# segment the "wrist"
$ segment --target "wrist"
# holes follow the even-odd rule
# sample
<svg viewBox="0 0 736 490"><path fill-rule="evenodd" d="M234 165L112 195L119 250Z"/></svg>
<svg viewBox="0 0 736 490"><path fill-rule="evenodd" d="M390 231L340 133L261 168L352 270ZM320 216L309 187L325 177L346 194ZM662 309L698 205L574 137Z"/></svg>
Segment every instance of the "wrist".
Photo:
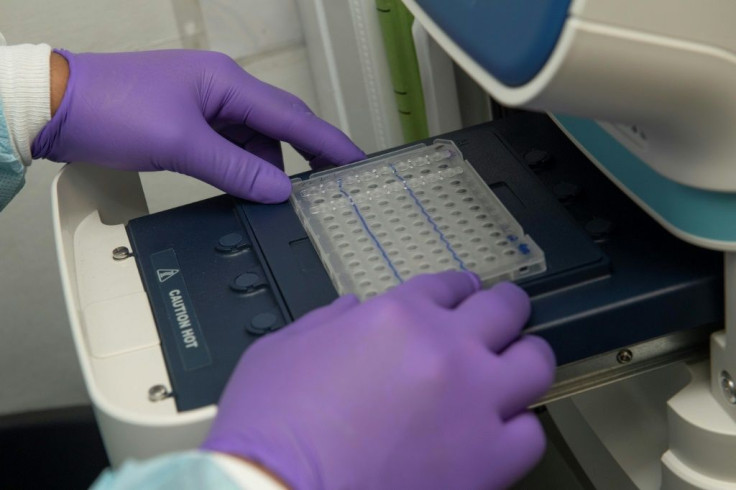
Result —
<svg viewBox="0 0 736 490"><path fill-rule="evenodd" d="M50 59L50 110L52 118L61 104L65 93L69 75L69 66L67 61L60 53L52 52Z"/></svg>
<svg viewBox="0 0 736 490"><path fill-rule="evenodd" d="M236 455L215 451L210 452L222 467L238 480L241 483L251 485L246 485L247 488L261 488L265 490L289 490L290 487L277 475L267 468L258 463Z"/></svg>

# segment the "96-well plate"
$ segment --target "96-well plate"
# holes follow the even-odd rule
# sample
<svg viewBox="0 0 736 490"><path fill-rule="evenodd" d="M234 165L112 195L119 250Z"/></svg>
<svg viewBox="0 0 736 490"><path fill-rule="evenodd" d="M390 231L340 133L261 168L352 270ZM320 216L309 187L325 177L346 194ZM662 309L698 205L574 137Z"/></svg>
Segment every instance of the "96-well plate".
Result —
<svg viewBox="0 0 736 490"><path fill-rule="evenodd" d="M546 269L544 254L473 169L451 141L437 140L432 145L412 148L330 171L313 174L309 179L294 181L291 202L317 250L339 294L353 293L362 298L374 296L418 274L454 269L475 271L486 286L502 280L514 280L542 272Z"/></svg>

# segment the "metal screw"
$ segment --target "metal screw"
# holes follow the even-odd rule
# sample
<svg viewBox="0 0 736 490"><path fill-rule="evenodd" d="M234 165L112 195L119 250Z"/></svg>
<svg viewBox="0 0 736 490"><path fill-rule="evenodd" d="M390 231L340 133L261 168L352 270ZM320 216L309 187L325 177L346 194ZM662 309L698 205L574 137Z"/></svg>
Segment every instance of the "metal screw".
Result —
<svg viewBox="0 0 736 490"><path fill-rule="evenodd" d="M127 259L133 255L128 248L124 246L116 247L112 252L112 256L114 260L119 261Z"/></svg>
<svg viewBox="0 0 736 490"><path fill-rule="evenodd" d="M721 373L721 387L724 394L729 403L736 405L736 384L728 372L724 370Z"/></svg>
<svg viewBox="0 0 736 490"><path fill-rule="evenodd" d="M172 395L165 386L158 384L160 385L155 385L150 388L148 392L148 397L149 401L154 402L158 402L167 398Z"/></svg>
<svg viewBox="0 0 736 490"><path fill-rule="evenodd" d="M632 361L633 359L633 353L628 349L623 349L617 353L616 359L619 364L626 364Z"/></svg>

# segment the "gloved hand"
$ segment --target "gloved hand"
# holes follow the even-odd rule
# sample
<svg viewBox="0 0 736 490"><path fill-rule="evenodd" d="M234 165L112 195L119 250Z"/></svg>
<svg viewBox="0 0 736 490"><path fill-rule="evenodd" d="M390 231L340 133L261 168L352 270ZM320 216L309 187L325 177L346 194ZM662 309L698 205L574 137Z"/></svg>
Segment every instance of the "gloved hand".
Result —
<svg viewBox="0 0 736 490"><path fill-rule="evenodd" d="M230 380L219 405L219 411L203 449L229 453L263 465L295 489L485 489L506 487L529 470L543 454L544 436L537 418L525 409L549 388L554 374L554 356L547 343L535 336L519 336L531 308L525 292L508 282L480 292L478 279L469 273L454 271L416 277L384 294L360 304L354 296L344 296L328 306L310 313L285 329L259 340L245 353Z"/></svg>
<svg viewBox="0 0 736 490"><path fill-rule="evenodd" d="M215 52L176 50L109 54L75 54L58 50L69 62L70 73L65 94L57 113L36 137L32 146L33 157L65 162L85 161L119 169L140 171L169 170L196 177L234 195L261 202L279 202L288 198L291 188L289 179L283 172L283 162L278 139L290 143L308 159L314 169L329 164L343 164L362 159L365 155L340 131L314 115L299 98L259 81L245 72L229 57Z"/></svg>

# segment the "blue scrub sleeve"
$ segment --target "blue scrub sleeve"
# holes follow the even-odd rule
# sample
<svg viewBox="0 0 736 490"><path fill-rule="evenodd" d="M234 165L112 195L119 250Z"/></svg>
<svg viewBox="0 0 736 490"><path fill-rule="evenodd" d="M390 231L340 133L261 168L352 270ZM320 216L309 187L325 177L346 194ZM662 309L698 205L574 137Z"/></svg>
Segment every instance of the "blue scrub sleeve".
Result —
<svg viewBox="0 0 736 490"><path fill-rule="evenodd" d="M25 183L25 168L13 151L9 130L4 113L2 100L0 100L0 211L4 209L7 205L23 187Z"/></svg>
<svg viewBox="0 0 736 490"><path fill-rule="evenodd" d="M92 486L90 490L149 490L154 489L169 490L196 490L209 489L226 490L243 488L237 483L215 462L213 457L207 453L193 451L167 455L144 461L127 461L116 472L109 469L102 473Z"/></svg>

